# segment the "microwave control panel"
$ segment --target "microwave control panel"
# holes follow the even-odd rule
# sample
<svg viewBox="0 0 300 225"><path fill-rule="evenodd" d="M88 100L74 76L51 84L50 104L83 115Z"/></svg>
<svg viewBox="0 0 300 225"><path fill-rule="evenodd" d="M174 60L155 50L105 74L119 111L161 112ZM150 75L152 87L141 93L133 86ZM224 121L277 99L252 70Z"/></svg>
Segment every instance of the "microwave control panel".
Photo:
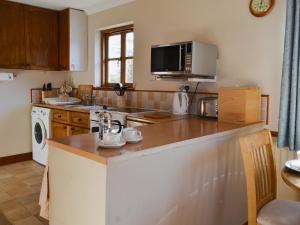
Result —
<svg viewBox="0 0 300 225"><path fill-rule="evenodd" d="M185 52L186 50L185 57L185 72L187 73L191 73L192 71L192 43L187 43L185 46Z"/></svg>

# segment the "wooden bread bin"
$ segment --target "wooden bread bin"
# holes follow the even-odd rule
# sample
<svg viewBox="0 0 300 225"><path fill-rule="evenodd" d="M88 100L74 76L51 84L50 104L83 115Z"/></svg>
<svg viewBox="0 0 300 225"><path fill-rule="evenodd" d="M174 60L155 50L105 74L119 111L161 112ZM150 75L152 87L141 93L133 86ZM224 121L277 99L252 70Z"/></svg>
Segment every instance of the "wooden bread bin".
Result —
<svg viewBox="0 0 300 225"><path fill-rule="evenodd" d="M247 124L261 121L261 92L260 88L256 87L241 87L237 88L222 88L219 90L218 103L218 115L219 121L224 122L236 123L241 124Z"/></svg>

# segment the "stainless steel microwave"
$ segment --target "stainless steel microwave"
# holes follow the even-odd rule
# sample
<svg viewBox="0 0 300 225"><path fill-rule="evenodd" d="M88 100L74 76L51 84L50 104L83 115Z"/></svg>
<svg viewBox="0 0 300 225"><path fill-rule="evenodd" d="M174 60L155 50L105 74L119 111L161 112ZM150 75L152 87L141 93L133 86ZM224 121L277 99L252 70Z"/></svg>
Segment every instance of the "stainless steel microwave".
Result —
<svg viewBox="0 0 300 225"><path fill-rule="evenodd" d="M188 41L190 42L173 43L175 44L156 45L152 46L151 51L151 72L153 75L166 76L200 76L215 77L217 73L216 72L216 68L218 55L218 51L217 46L210 44L206 44L194 41Z"/></svg>

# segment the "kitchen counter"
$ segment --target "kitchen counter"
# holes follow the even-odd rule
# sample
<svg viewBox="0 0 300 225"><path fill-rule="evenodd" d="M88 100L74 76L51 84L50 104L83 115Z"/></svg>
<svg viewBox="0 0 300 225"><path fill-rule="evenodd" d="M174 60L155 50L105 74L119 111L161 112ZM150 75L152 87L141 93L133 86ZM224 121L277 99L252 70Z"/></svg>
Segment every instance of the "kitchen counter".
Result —
<svg viewBox="0 0 300 225"><path fill-rule="evenodd" d="M50 199L50 225L65 224L80 225L84 224L95 225L171 225L178 224L199 225L237 225L244 224L247 219L247 205L245 176L243 172L243 163L239 145L239 138L260 130L264 127L263 123L258 123L247 125L238 125L189 117L181 119L139 127L143 134L144 138L142 142L135 144L128 144L119 149L102 149L97 146L97 134L89 134L49 140L49 187L51 192ZM216 217L214 212L218 212L221 216Z"/></svg>
<svg viewBox="0 0 300 225"><path fill-rule="evenodd" d="M201 119L191 116L188 118L178 118L175 120L141 127L137 128L142 132L143 139L140 143L134 144L127 144L121 148L117 149L105 149L98 147L97 143L98 139L98 134L88 134L54 139L48 141L49 145L56 147L104 164L108 164L112 160L116 158L131 156L135 153L142 154L145 150L163 146L197 138L214 135L219 135L225 132L229 132L233 130L242 128L247 126L243 125L219 122L215 120ZM254 126L260 124L260 123L251 125Z"/></svg>

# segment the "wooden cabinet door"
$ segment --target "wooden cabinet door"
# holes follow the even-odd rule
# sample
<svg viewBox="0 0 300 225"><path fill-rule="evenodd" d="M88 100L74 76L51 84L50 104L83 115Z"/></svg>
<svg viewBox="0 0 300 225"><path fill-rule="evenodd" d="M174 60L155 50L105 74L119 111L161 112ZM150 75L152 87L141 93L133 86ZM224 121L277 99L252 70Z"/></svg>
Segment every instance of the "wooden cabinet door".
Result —
<svg viewBox="0 0 300 225"><path fill-rule="evenodd" d="M54 122L52 122L52 138L63 137L69 136L68 135L68 131L69 127L67 125Z"/></svg>
<svg viewBox="0 0 300 225"><path fill-rule="evenodd" d="M83 128L77 127L73 126L68 127L70 128L69 133L70 136L84 134L90 133L90 130L85 128Z"/></svg>
<svg viewBox="0 0 300 225"><path fill-rule="evenodd" d="M28 6L24 6L25 24L25 30L26 52L26 63L28 69L55 70L58 68L58 12L51 10L36 7Z"/></svg>
<svg viewBox="0 0 300 225"><path fill-rule="evenodd" d="M24 20L23 5L22 5L8 1L0 1L0 68L11 68L13 69L24 68L25 60L25 50L24 46L25 42L24 37Z"/></svg>
<svg viewBox="0 0 300 225"><path fill-rule="evenodd" d="M66 9L64 10L59 12L59 66L60 70L70 70L70 22L70 9Z"/></svg>

